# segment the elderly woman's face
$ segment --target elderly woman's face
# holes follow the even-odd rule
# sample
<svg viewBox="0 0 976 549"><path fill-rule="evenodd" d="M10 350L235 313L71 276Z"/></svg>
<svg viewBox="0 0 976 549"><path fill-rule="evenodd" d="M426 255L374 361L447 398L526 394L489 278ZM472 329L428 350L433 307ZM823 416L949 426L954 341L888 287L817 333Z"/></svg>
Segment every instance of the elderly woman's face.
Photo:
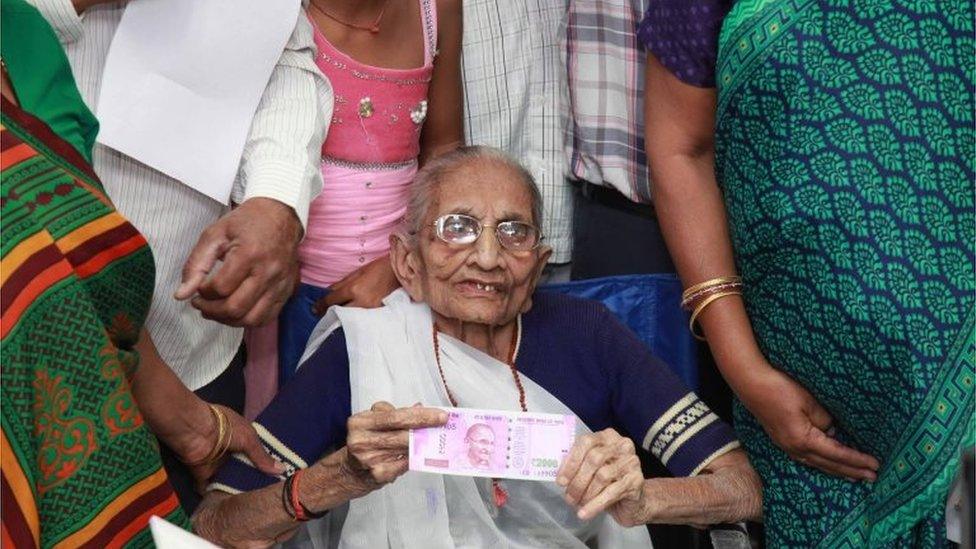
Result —
<svg viewBox="0 0 976 549"><path fill-rule="evenodd" d="M519 180L519 175L506 165L489 161L474 161L449 173L437 187L425 218L424 230L419 234L417 280L423 299L440 316L465 322L493 325L505 325L530 306L530 297L549 250L543 247L515 252L504 249L495 236L494 225L506 221L532 222L531 194ZM439 239L432 228L434 220L446 214L464 214L478 219L485 227L477 240L469 245L450 244Z"/></svg>

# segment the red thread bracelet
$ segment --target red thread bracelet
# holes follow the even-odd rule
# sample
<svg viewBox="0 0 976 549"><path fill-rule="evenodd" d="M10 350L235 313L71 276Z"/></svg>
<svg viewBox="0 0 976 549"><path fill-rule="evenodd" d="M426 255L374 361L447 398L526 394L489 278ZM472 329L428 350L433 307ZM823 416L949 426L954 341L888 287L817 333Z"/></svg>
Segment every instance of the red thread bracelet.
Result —
<svg viewBox="0 0 976 549"><path fill-rule="evenodd" d="M304 509L299 500L299 490L301 474L305 471L300 469L293 475L293 479L291 487L290 499L295 515L296 521L304 522L309 520L305 514Z"/></svg>

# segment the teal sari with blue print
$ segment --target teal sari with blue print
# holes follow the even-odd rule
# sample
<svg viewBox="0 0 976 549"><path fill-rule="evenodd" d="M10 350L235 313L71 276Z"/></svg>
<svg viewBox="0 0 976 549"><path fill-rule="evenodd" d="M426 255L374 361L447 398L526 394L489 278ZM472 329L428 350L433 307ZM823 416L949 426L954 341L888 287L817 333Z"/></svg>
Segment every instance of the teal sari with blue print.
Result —
<svg viewBox="0 0 976 549"><path fill-rule="evenodd" d="M764 482L767 541L770 547L945 547L944 513L947 493L958 469L960 450L974 443L974 158L973 105L974 75L973 4L966 1L896 0L742 0L728 14L721 33L717 77L719 92L716 133L716 167L727 205L738 267L745 281L747 306L759 343L769 360L806 386L834 416L840 441L878 457L883 464L876 483L851 483L798 464L776 447L753 417L739 407L737 430Z"/></svg>

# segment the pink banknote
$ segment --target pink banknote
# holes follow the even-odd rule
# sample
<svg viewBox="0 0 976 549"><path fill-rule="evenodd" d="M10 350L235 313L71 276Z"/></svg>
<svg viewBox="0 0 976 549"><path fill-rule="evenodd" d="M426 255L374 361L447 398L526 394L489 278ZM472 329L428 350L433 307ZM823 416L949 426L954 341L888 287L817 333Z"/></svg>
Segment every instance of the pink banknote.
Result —
<svg viewBox="0 0 976 549"><path fill-rule="evenodd" d="M575 438L576 418L572 415L513 412L459 408L444 408L449 414L448 422L443 427L411 430L409 440L409 470L416 471L459 475L532 480L555 480L556 473L572 446Z"/></svg>

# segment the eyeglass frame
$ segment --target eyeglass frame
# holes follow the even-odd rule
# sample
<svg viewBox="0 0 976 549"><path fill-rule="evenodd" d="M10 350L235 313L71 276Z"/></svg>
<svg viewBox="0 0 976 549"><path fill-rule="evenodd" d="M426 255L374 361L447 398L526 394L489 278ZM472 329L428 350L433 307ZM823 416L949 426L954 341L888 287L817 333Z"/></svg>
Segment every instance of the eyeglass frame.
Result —
<svg viewBox="0 0 976 549"><path fill-rule="evenodd" d="M492 229L495 235L496 241L503 250L513 253L529 252L538 249L542 244L542 242L545 237L540 228L533 224L525 221L515 220L505 220L492 225L482 223L480 219L468 214L458 213L446 213L438 217L422 228L433 228L435 236L444 243L450 245L466 247L474 245L479 240L485 229L489 228ZM528 226L535 230L538 234L537 240L531 248L525 249L510 249L499 239L497 228L506 223L520 223ZM473 241L465 244L450 241L441 236L443 229L443 224L447 218L452 216L458 216L467 218L475 221L479 229ZM415 230L409 234L416 234Z"/></svg>

